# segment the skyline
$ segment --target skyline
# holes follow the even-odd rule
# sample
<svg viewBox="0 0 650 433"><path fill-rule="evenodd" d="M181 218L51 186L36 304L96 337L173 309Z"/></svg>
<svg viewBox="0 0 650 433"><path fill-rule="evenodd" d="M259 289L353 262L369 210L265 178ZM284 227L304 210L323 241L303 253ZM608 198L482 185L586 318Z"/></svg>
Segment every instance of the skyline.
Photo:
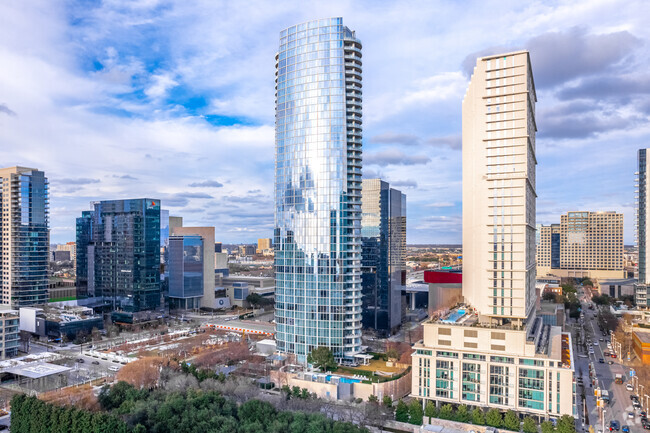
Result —
<svg viewBox="0 0 650 433"><path fill-rule="evenodd" d="M215 225L217 240L229 243L251 242L260 237L273 237L273 63L279 29L312 19L339 15L362 36L364 53L364 178L380 177L409 195L407 243L461 244L461 102L469 81L468 69L480 55L529 48L537 87L538 224L559 223L561 213L579 210L624 212L626 245L634 242L634 177L637 149L647 147L650 81L643 74L648 65L648 31L642 25L649 8L641 2L626 3L625 9L613 1L519 5L515 2L450 4L442 3L337 2L316 5L307 13L295 9L296 2L252 3L239 9L226 3L190 5L163 1L105 3L93 8L70 2L61 7L47 2L29 9L25 4L0 4L0 63L10 66L0 71L0 138L5 166L21 165L43 170L50 181L52 243L74 241L74 221L92 201L157 196L172 215L182 215L189 225ZM500 25L519 21L522 26Z"/></svg>

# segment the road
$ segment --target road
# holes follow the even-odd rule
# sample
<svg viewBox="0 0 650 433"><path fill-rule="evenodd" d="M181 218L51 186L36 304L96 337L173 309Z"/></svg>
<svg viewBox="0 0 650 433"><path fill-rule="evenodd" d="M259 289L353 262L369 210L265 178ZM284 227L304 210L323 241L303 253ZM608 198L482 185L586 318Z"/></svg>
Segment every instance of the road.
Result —
<svg viewBox="0 0 650 433"><path fill-rule="evenodd" d="M596 315L598 310L588 310L588 302L583 302L584 319L577 321L574 326L578 326L585 336L584 341L591 341L591 346L585 346L593 348L593 353L589 353L581 341L575 340L577 358L576 367L576 378L580 376L583 380L587 406L587 412L585 430L591 424L597 432L605 426L606 431L611 420L617 420L622 425L629 425L632 432L635 433L642 429L640 417L636 416L630 420L627 414L633 410L630 392L626 391L625 384L615 384L614 379L616 374L622 374L626 382L629 378L629 369L620 363L623 361L619 358L614 359L604 356L603 352L607 350L607 342L610 336L603 336L597 325ZM604 425L594 396L594 389L598 386L609 391L610 403L605 407L604 414ZM589 372L589 366L590 362L594 367L596 375L590 381ZM579 412L581 419L585 416L581 405ZM580 397L581 391L579 386L576 392ZM600 358L606 361L602 364L598 362ZM601 337L605 341L600 341ZM611 360L612 364L607 363Z"/></svg>

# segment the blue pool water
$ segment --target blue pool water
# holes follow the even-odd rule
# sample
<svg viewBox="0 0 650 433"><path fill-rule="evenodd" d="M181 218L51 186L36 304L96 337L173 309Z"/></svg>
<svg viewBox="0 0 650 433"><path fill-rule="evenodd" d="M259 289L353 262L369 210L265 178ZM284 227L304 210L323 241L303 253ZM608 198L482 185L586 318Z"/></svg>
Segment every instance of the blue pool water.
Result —
<svg viewBox="0 0 650 433"><path fill-rule="evenodd" d="M344 377L340 377L340 382L345 383L357 383L362 382L358 379L352 379ZM331 382L331 375L327 375L326 377L326 381L329 382Z"/></svg>
<svg viewBox="0 0 650 433"><path fill-rule="evenodd" d="M450 314L450 316L446 319L441 321L444 323L453 323L457 322L460 318L464 316L466 312L464 309L460 309Z"/></svg>

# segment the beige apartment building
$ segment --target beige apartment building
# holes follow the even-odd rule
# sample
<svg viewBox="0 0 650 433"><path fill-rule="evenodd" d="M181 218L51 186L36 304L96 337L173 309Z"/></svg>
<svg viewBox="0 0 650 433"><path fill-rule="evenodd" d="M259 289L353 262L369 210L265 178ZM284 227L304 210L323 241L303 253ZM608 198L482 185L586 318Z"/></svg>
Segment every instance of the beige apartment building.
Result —
<svg viewBox="0 0 650 433"><path fill-rule="evenodd" d="M479 58L463 102L463 147L462 152L463 174L463 293L465 300L479 312L481 319L496 323L513 320L523 323L535 308L535 165L535 137L536 127L534 111L536 96L528 51L521 51L502 55Z"/></svg>
<svg viewBox="0 0 650 433"><path fill-rule="evenodd" d="M570 333L562 332L559 326L544 325L541 317L534 319L525 331L498 327L481 327L473 313L465 310L455 310L446 318L424 326L424 340L414 346L411 395L426 400L432 400L440 404L449 403L505 410L510 409L542 418L557 417L566 414L575 415L574 357Z"/></svg>
<svg viewBox="0 0 650 433"><path fill-rule="evenodd" d="M529 54L526 50L510 53L478 58L463 104L463 271L462 292L466 304L444 312L424 325L424 339L414 345L411 395L425 401L430 400L438 404L450 403L505 410L511 409L544 418L576 414L575 403L574 366L570 334L562 332L561 327L544 324L542 318L535 316L536 239L535 140L536 129L535 112L536 96Z"/></svg>
<svg viewBox="0 0 650 433"><path fill-rule="evenodd" d="M560 262L560 232L561 234L560 224L552 224L548 226L537 225L537 231L538 241L536 247L536 264L538 270L542 268L546 269L559 268Z"/></svg>
<svg viewBox="0 0 650 433"><path fill-rule="evenodd" d="M625 275L623 257L623 214L612 212L601 212L580 211L569 212L561 216L561 222L559 226L559 243L554 243L550 236L545 235L550 231L556 232L558 225L541 226L540 244L538 246L538 259L537 272L538 276L553 275L561 277L588 277L596 279L622 279ZM546 261L547 251L552 254L559 250L559 263Z"/></svg>
<svg viewBox="0 0 650 433"><path fill-rule="evenodd" d="M259 254L264 254L270 252L270 251L272 247L272 240L269 238L259 238L257 242L257 248L256 253Z"/></svg>

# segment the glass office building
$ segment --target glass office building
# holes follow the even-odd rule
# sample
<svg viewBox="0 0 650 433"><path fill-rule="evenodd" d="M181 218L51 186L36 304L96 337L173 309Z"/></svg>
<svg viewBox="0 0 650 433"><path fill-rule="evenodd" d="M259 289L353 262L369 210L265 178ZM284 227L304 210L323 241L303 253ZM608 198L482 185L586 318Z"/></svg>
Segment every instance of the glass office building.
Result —
<svg viewBox="0 0 650 433"><path fill-rule="evenodd" d="M361 43L339 18L312 21L290 27L280 33L280 44L276 59L276 164L274 241L276 281L276 337L278 350L296 355L298 362L304 362L310 351L319 346L330 347L338 360L352 360L361 350L360 203L361 195L361 66Z"/></svg>
<svg viewBox="0 0 650 433"><path fill-rule="evenodd" d="M13 309L47 302L49 282L48 271L49 249L49 183L43 172L35 169L23 167L0 168L0 200L1 218L3 222L0 226L0 242L3 246L0 256L2 299L0 303L11 305Z"/></svg>
<svg viewBox="0 0 650 433"><path fill-rule="evenodd" d="M171 309L191 309L200 308L200 303L204 290L204 278L203 269L204 263L203 250L204 246L202 237L197 235L188 235L184 236L169 236L166 262L168 266L169 301Z"/></svg>
<svg viewBox="0 0 650 433"><path fill-rule="evenodd" d="M160 200L142 199L103 201L94 203L94 211L83 213L81 218L77 218L77 262L78 282L86 285L79 288L89 297L102 297L111 304L117 320L128 321L138 320L133 315L141 311L154 310L160 307L161 299L160 276Z"/></svg>
<svg viewBox="0 0 650 433"><path fill-rule="evenodd" d="M387 336L396 331L401 323L402 311L401 292L406 283L406 195L390 187L388 183L378 179L364 179L362 183L362 221L361 225L362 247L362 278L363 326L375 330L382 336Z"/></svg>

